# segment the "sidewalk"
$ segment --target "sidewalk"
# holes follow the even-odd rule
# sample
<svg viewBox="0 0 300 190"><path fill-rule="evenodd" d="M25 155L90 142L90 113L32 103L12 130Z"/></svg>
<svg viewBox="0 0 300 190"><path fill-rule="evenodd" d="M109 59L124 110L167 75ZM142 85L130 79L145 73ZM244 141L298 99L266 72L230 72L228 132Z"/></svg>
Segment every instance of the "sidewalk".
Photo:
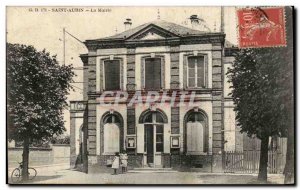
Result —
<svg viewBox="0 0 300 190"><path fill-rule="evenodd" d="M247 174L243 174L207 173L187 172L165 173L132 173L113 175L107 173L87 174L80 172L67 169L52 170L55 168L51 166L51 170L44 168L36 168L38 171L38 176L32 181L27 182L33 184L203 184L201 185L210 184L258 184L257 180L257 175ZM283 182L284 176L279 174L268 174L268 183L273 184L282 184Z"/></svg>

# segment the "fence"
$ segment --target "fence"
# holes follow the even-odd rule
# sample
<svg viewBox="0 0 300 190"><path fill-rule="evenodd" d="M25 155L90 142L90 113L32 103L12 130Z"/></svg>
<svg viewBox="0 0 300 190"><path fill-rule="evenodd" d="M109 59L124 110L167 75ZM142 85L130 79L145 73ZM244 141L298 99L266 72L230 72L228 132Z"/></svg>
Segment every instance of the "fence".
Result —
<svg viewBox="0 0 300 190"><path fill-rule="evenodd" d="M249 150L240 152L234 151L226 151L225 154L225 158L224 162L225 168L224 172L227 173L258 173L259 169L260 151L256 150ZM276 151L269 151L268 154L268 173L282 173L284 169L286 157L285 153L278 150Z"/></svg>

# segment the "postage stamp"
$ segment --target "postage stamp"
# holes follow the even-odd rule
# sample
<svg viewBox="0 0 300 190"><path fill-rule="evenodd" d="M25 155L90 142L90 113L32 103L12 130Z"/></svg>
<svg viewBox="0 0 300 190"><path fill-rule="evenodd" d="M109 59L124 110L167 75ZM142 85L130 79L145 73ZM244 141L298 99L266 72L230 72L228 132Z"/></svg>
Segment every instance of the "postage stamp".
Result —
<svg viewBox="0 0 300 190"><path fill-rule="evenodd" d="M250 8L242 8L237 10L238 24L238 40L240 48L250 48L269 47L273 47L286 46L286 39L285 20L284 7L274 7L270 8L268 7L264 8L258 7L252 7Z"/></svg>

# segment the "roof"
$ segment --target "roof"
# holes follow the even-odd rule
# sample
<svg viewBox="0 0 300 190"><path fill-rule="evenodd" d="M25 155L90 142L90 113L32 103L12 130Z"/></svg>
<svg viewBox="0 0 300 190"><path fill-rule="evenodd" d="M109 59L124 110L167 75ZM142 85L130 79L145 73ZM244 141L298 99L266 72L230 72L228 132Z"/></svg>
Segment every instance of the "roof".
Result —
<svg viewBox="0 0 300 190"><path fill-rule="evenodd" d="M93 40L109 40L113 39L117 40L118 39L122 39L127 38L133 35L143 29L151 25L154 25L159 27L170 32L175 34L179 36L186 36L199 35L207 33L213 33L211 32L203 31L191 29L187 27L186 27L173 23L162 20L158 20L150 22L138 26L136 27L117 34L115 35L103 38L95 39Z"/></svg>

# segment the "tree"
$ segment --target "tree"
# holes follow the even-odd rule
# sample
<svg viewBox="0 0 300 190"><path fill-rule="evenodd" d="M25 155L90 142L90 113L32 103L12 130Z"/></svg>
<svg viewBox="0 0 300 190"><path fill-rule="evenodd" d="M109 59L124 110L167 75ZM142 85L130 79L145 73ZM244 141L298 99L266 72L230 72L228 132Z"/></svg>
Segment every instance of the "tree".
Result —
<svg viewBox="0 0 300 190"><path fill-rule="evenodd" d="M63 116L63 111L67 105L67 96L71 87L70 83L74 74L71 65L59 65L55 55L51 57L49 53L44 50L42 51L38 51L32 46L7 43L7 102L8 124L8 140L23 141L23 153L22 160L23 164L22 177L23 180L28 180L29 145L38 141L46 141L54 135L61 135L65 130Z"/></svg>
<svg viewBox="0 0 300 190"><path fill-rule="evenodd" d="M248 136L255 136L261 140L260 164L259 169L258 180L267 181L268 147L269 141L269 137L276 136L288 136L287 163L285 171L293 178L294 174L294 139L293 135L294 131L293 114L294 114L293 78L293 42L291 10L286 10L287 22L287 47L263 48L242 49L236 54L232 69L229 69L228 73L233 90L232 95L235 104L236 118L238 123L241 127L241 132L247 133Z"/></svg>

